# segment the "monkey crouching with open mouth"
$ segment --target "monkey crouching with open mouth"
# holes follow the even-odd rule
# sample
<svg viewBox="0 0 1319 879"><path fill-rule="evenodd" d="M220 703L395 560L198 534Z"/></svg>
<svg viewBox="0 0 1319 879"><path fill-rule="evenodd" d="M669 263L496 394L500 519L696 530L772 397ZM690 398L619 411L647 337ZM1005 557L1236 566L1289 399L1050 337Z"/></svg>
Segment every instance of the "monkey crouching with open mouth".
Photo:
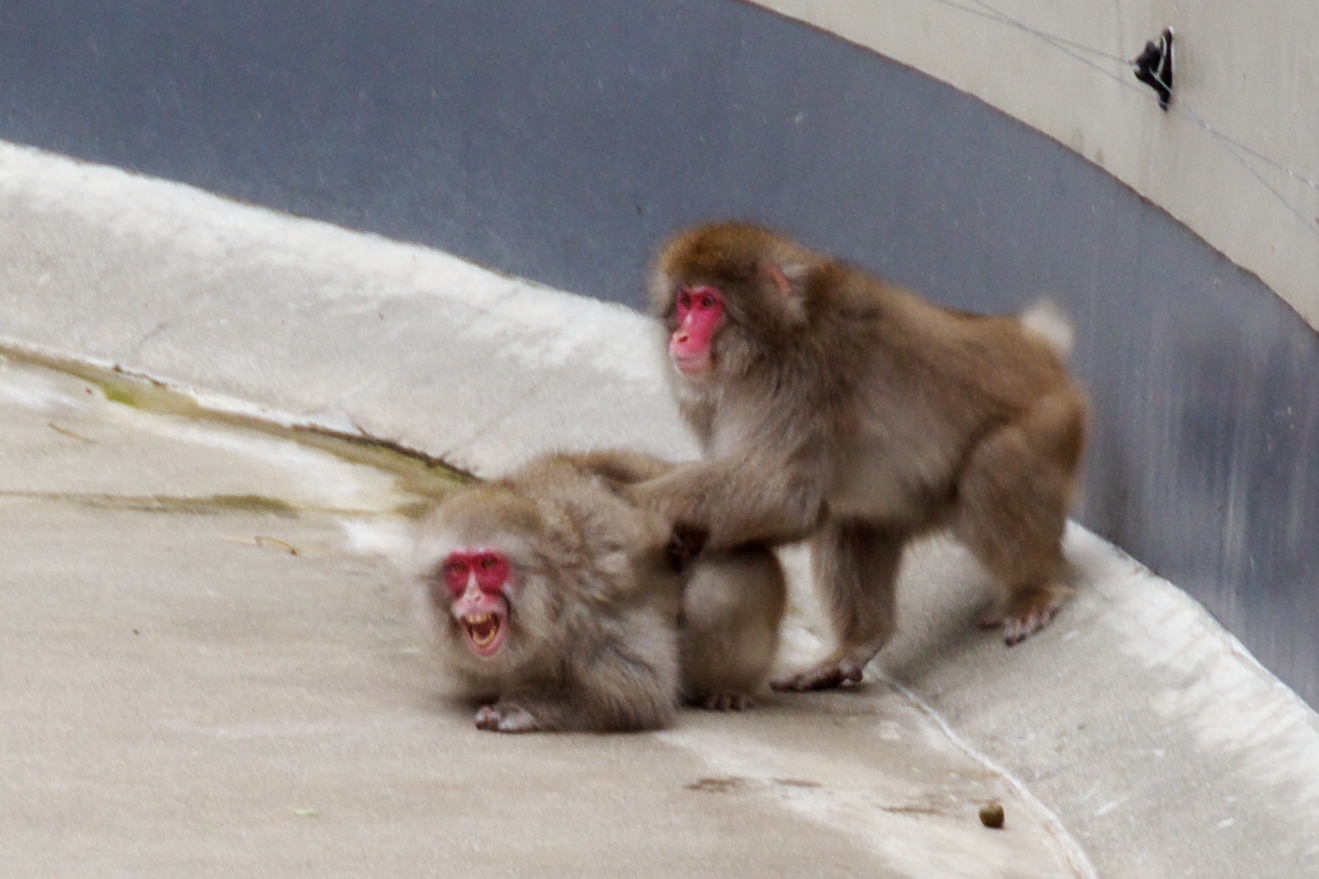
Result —
<svg viewBox="0 0 1319 879"><path fill-rule="evenodd" d="M544 456L499 479L466 489L444 502L421 526L414 562L440 636L442 657L465 696L481 704L474 719L478 728L498 732L647 730L670 726L683 700L714 709L737 710L747 706L773 660L787 593L778 561L768 549L753 546L711 553L685 568L670 547L671 524L629 500L623 487L665 472L671 465L650 456L623 452Z"/></svg>

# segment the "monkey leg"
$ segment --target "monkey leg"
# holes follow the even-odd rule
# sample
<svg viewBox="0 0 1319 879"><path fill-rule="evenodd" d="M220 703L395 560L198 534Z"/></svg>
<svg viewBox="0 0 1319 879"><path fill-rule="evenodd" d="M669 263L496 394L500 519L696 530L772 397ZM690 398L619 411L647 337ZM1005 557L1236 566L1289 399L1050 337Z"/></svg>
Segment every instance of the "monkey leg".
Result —
<svg viewBox="0 0 1319 879"><path fill-rule="evenodd" d="M896 582L903 547L910 535L906 530L860 520L831 520L812 539L812 564L817 592L829 607L838 645L828 658L811 669L775 680L771 684L775 690L798 691L826 689L861 681L864 667L879 651L893 634L896 620Z"/></svg>
<svg viewBox="0 0 1319 879"><path fill-rule="evenodd" d="M1047 625L1073 591L1063 583L1065 566L1061 545L1083 430L1082 415L1067 399L1045 399L1025 417L992 433L974 450L958 484L959 505L953 530L994 577L1003 594L997 606L981 617L982 627L1002 627L1006 644L1012 646Z"/></svg>
<svg viewBox="0 0 1319 879"><path fill-rule="evenodd" d="M679 640L683 696L687 702L713 711L741 711L754 705L752 694L763 684L777 651L780 622L786 606L786 583L776 556L768 548L753 546L726 553L704 553L691 568L684 590Z"/></svg>

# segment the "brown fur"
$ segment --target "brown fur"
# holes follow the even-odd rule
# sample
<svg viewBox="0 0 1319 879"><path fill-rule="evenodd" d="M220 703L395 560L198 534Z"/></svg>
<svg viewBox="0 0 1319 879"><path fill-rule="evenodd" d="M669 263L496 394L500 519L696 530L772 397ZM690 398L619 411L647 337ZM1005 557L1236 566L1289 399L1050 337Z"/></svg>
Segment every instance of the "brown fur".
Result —
<svg viewBox="0 0 1319 879"><path fill-rule="evenodd" d="M670 333L676 327L675 297L682 286L711 285L725 295L726 320L713 339L713 373L691 378L671 371L680 410L703 444L707 459L655 478L636 489L637 497L680 525L706 532L712 548L813 537L817 580L832 608L840 643L836 654L816 669L781 683L788 688L810 688L854 680L893 631L894 581L905 542L935 527L948 527L968 545L1005 591L1000 620L1011 644L1043 625L1065 598L1061 537L1085 441L1087 406L1083 393L1069 375L1057 342L1016 317L975 315L946 309L759 227L724 222L679 233L659 255L653 275L652 306Z"/></svg>
<svg viewBox="0 0 1319 879"><path fill-rule="evenodd" d="M776 559L766 548L710 555L686 572L676 571L667 554L669 532L664 522L636 505L624 493L625 486L666 472L670 465L648 456L623 452L601 452L584 455L549 455L501 478L469 489L442 504L423 526L417 549L417 571L429 594L445 660L467 697L485 703L475 718L480 728L508 732L543 730L621 731L659 728L671 724L680 696L716 708L743 707L749 691L763 682L775 648L785 589ZM507 554L515 570L508 635L501 651L487 660L471 654L449 609L453 599L442 583L441 565L454 548L493 547ZM720 644L742 645L735 660L721 658Z"/></svg>

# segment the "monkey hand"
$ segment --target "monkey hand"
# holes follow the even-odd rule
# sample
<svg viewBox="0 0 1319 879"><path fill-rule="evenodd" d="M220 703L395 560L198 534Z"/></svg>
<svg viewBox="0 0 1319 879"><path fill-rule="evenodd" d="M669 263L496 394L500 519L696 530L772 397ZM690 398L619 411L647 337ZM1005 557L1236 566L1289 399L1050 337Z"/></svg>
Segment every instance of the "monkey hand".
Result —
<svg viewBox="0 0 1319 879"><path fill-rule="evenodd" d="M708 539L708 532L698 527L679 522L673 525L669 541L665 548L670 562L675 570L682 571L700 554Z"/></svg>
<svg viewBox="0 0 1319 879"><path fill-rule="evenodd" d="M539 726L534 716L520 707L507 703L497 703L480 707L475 716L475 724L477 728L486 731L513 733L529 732L538 730Z"/></svg>

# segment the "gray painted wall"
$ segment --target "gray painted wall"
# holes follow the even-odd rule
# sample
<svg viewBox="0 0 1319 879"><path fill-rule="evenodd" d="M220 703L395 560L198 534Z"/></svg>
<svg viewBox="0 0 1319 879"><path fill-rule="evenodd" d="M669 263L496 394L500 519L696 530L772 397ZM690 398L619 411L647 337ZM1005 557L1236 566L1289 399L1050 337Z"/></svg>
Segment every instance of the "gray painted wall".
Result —
<svg viewBox="0 0 1319 879"><path fill-rule="evenodd" d="M1079 324L1077 366L1095 399L1095 428L1080 519L1203 601L1259 658L1315 705L1319 699L1319 461L1312 449L1319 436L1319 337L1255 278L1237 269L1171 218L1057 143L945 85L820 32L733 0L593 0L540 4L413 0L382 7L357 0L298 4L53 1L0 6L0 137L186 182L238 198L448 250L488 266L593 295L640 305L642 269L657 238L688 221L735 215L772 224L953 305L980 310L1014 309L1045 292L1065 302Z"/></svg>

